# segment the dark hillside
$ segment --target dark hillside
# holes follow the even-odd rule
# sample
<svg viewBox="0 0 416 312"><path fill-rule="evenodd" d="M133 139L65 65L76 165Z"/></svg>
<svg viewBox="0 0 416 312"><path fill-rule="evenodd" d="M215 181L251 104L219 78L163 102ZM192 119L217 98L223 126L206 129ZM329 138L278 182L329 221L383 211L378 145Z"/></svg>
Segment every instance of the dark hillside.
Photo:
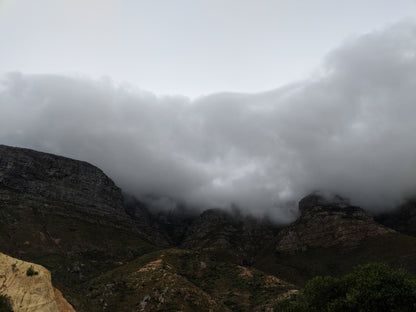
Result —
<svg viewBox="0 0 416 312"><path fill-rule="evenodd" d="M362 209L351 205L342 197L325 198L313 193L300 201L301 216L292 224L282 227L265 220L217 209L210 209L200 213L179 205L174 211L151 211L145 203L125 194L99 169L87 163L49 154L1 145L0 153L0 251L20 259L43 265L52 272L53 282L77 311L267 311L276 305L276 300L293 293L304 285L306 281L318 275L339 275L349 273L355 265L371 262L382 262L416 272L416 238L402 233L413 235L414 203L410 202L394 215L378 217L376 221Z"/></svg>

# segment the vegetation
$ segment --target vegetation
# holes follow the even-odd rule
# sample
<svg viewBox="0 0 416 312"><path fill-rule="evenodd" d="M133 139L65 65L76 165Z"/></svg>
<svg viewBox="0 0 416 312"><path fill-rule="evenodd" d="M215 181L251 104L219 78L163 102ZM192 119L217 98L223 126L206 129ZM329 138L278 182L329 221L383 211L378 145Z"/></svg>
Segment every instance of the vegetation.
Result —
<svg viewBox="0 0 416 312"><path fill-rule="evenodd" d="M27 276L31 276L38 275L38 272L34 270L33 266L31 266L27 269L26 274Z"/></svg>
<svg viewBox="0 0 416 312"><path fill-rule="evenodd" d="M165 250L149 253L113 270L106 272L98 277L85 282L82 289L85 297L88 302L88 308L82 311L99 311L105 302L107 311L136 311L139 304L146 303L145 311L178 311L178 306L183 311L224 311L231 312L264 311L266 307L273 307L277 297L294 287L253 268L249 268L219 261L214 258L192 251L177 249L165 249Z"/></svg>
<svg viewBox="0 0 416 312"><path fill-rule="evenodd" d="M351 273L343 276L339 278L327 276L319 276L314 278L307 283L302 293L294 299L287 299L280 302L276 307L277 311L288 312L300 312L307 311L311 312L360 311L360 312L375 311L381 312L386 311L396 311L405 312L416 311L416 279L403 270L394 270L383 264L376 263L359 266Z"/></svg>
<svg viewBox="0 0 416 312"><path fill-rule="evenodd" d="M12 307L11 301L9 297L4 295L0 295L0 312L13 312Z"/></svg>

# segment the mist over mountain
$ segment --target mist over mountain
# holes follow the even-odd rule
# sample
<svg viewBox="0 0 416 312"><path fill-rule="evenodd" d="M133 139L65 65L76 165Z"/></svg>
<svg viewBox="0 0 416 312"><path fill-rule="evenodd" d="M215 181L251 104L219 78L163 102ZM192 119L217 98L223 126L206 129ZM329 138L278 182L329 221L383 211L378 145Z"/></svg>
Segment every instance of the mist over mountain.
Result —
<svg viewBox="0 0 416 312"><path fill-rule="evenodd" d="M279 220L293 220L294 212L292 202L315 190L344 195L354 203L374 212L391 208L407 197L416 194L416 147L414 143L416 107L415 103L416 75L416 23L404 22L395 26L351 40L327 56L321 67L308 78L269 92L254 94L214 94L193 99L182 96L158 96L129 85L117 85L104 78L98 81L82 77L12 73L2 78L0 89L0 143L31 148L88 161L100 167L126 191L136 195L157 194L180 199L193 205L210 206L227 206L233 203L254 214L268 214Z"/></svg>

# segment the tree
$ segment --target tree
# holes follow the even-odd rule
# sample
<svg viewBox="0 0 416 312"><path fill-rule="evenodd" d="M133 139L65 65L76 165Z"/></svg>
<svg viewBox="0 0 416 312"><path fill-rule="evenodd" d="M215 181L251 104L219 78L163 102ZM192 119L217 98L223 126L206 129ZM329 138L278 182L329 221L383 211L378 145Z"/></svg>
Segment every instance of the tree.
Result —
<svg viewBox="0 0 416 312"><path fill-rule="evenodd" d="M9 297L5 295L0 295L0 312L13 312L12 307L11 301Z"/></svg>
<svg viewBox="0 0 416 312"><path fill-rule="evenodd" d="M34 270L33 266L32 265L27 269L26 274L27 276L31 276L38 275L38 272Z"/></svg>
<svg viewBox="0 0 416 312"><path fill-rule="evenodd" d="M297 298L284 300L277 305L277 311L290 312L301 312L305 311L316 312L334 312L338 311L353 312L357 311L364 312L376 311L379 312L405 312L416 311L416 279L403 270L394 270L383 264L376 263L359 266L351 273L338 278L328 276L324 277L320 276L316 277L308 282L302 292Z"/></svg>

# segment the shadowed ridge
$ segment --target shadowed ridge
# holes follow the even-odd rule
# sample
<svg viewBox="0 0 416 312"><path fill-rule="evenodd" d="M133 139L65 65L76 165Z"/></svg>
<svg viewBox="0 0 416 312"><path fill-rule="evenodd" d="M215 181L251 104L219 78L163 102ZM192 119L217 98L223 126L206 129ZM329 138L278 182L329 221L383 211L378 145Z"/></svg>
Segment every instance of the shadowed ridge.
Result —
<svg viewBox="0 0 416 312"><path fill-rule="evenodd" d="M55 155L22 148L12 147L0 145L0 186L17 191L43 196L48 198L60 200L79 205L95 207L104 213L124 213L123 206L123 198L120 190L109 177L104 174L102 170L86 162Z"/></svg>

